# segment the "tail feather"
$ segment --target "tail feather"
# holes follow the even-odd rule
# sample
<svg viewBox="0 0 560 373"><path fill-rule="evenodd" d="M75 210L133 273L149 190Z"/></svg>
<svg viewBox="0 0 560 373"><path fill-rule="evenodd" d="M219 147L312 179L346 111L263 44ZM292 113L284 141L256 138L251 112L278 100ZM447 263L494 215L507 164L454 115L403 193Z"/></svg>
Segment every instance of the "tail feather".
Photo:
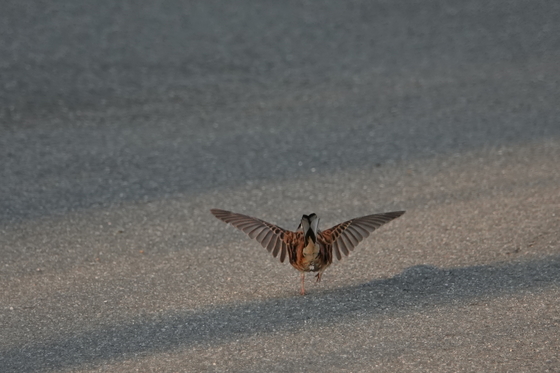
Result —
<svg viewBox="0 0 560 373"><path fill-rule="evenodd" d="M301 223L300 225L304 234L307 234L307 232L310 228L310 224L309 219L307 215L303 215L302 220L301 218Z"/></svg>
<svg viewBox="0 0 560 373"><path fill-rule="evenodd" d="M310 222L311 228L316 237L318 233L318 227L319 219L316 214L311 214L310 217Z"/></svg>
<svg viewBox="0 0 560 373"><path fill-rule="evenodd" d="M301 222L301 226L305 236L306 243L310 237L315 244L317 241L318 227L319 219L315 213L308 215L303 215Z"/></svg>

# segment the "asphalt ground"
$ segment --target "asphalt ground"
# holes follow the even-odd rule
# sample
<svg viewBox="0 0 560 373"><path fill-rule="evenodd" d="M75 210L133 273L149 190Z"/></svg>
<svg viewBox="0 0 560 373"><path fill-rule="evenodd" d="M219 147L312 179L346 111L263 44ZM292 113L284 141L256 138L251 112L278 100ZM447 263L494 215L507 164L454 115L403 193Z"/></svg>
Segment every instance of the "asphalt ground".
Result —
<svg viewBox="0 0 560 373"><path fill-rule="evenodd" d="M0 372L263 372L474 372L559 372L560 363L560 4L556 1L236 1L101 1L88 2L62 1L2 1L0 16ZM210 208L221 208L254 216L294 230L302 214L318 213L323 229L356 216L403 209L406 214L378 230L345 260L332 264L318 284L307 281L308 294L300 297L297 271L271 257L264 248L211 216Z"/></svg>

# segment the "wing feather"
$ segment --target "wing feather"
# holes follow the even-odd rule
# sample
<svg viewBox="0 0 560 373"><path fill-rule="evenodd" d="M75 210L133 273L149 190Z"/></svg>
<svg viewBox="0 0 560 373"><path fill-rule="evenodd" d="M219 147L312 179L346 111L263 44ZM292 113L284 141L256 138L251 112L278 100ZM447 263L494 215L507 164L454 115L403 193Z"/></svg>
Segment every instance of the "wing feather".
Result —
<svg viewBox="0 0 560 373"><path fill-rule="evenodd" d="M369 234L366 230L365 233L359 230L359 228L355 226L350 226L348 230L350 232L351 232L358 242L358 243L362 241L364 239L369 236Z"/></svg>
<svg viewBox="0 0 560 373"><path fill-rule="evenodd" d="M283 263L287 255L287 247L285 243L283 242L281 242L281 254L280 259L281 263Z"/></svg>
<svg viewBox="0 0 560 373"><path fill-rule="evenodd" d="M352 228L353 227L349 226L346 232L347 232L347 237L346 237L350 242L352 246L352 247L356 247L359 243L361 240L360 236L356 235L356 233L354 233Z"/></svg>
<svg viewBox="0 0 560 373"><path fill-rule="evenodd" d="M405 211L396 211L387 213L375 214L353 219L339 224L325 231L321 232L321 236L324 241L332 244L332 248L337 259L341 260L341 251L344 255L348 255L362 240L366 238L374 231L381 226L402 215Z"/></svg>
<svg viewBox="0 0 560 373"><path fill-rule="evenodd" d="M233 226L247 234L251 238L257 241L275 257L277 257L279 252L281 252L280 261L283 262L288 254L289 249L284 240L285 233L289 231L275 225L259 219L240 214L218 209L212 209L211 212L215 217Z"/></svg>
<svg viewBox="0 0 560 373"><path fill-rule="evenodd" d="M345 254L343 255L347 256L349 255L349 251L344 241L345 240L339 239L337 242L339 246L339 248L342 254Z"/></svg>
<svg viewBox="0 0 560 373"><path fill-rule="evenodd" d="M249 232L248 234L250 238L258 240L257 238L262 232L267 230L267 228L268 227L260 225L262 226L257 226L250 230L250 234Z"/></svg>
<svg viewBox="0 0 560 373"><path fill-rule="evenodd" d="M355 225L351 227L351 228L362 236L362 239L369 237L370 233L369 231L359 226Z"/></svg>
<svg viewBox="0 0 560 373"><path fill-rule="evenodd" d="M281 245L276 245L276 247L275 245L272 253L273 257L277 257L279 252L281 248Z"/></svg>
<svg viewBox="0 0 560 373"><path fill-rule="evenodd" d="M272 237L270 241L268 243L266 247L266 249L270 252L272 252L275 247L277 246L281 247L281 244L278 243L279 238L275 235L272 235Z"/></svg>
<svg viewBox="0 0 560 373"><path fill-rule="evenodd" d="M342 257L340 251L339 247L337 242L334 242L332 246L334 253L338 260L341 260Z"/></svg>
<svg viewBox="0 0 560 373"><path fill-rule="evenodd" d="M265 247L267 247L264 245L264 241L268 234L271 232L267 227L263 227L263 228L261 231L255 238L259 243Z"/></svg>
<svg viewBox="0 0 560 373"><path fill-rule="evenodd" d="M268 231L266 234L266 235L262 241L262 246L268 249L270 243L273 238L274 237L275 237L274 233L272 231Z"/></svg>
<svg viewBox="0 0 560 373"><path fill-rule="evenodd" d="M344 245L342 246L344 247L349 251L344 253L348 256L348 252L351 251L355 247L349 239L348 236L348 234L343 234L345 235L341 235L340 238L342 241Z"/></svg>

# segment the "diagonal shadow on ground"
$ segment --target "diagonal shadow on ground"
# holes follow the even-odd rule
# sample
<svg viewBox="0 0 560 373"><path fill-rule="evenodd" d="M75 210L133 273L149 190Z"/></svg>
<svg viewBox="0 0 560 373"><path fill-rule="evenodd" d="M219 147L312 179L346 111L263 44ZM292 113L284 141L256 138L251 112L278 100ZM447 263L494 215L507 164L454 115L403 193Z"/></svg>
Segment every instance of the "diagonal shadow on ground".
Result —
<svg viewBox="0 0 560 373"><path fill-rule="evenodd" d="M312 293L304 297L297 296L223 306L199 311L179 311L161 316L158 320L135 319L124 325L115 325L101 329L89 331L53 341L31 342L22 346L0 351L0 364L4 372L27 372L48 371L94 365L104 362L132 358L137 354L150 354L182 347L217 344L264 333L297 330L308 322L327 324L359 317L398 312L407 312L443 304L459 304L479 298L490 298L526 291L539 291L547 287L560 285L560 256L550 256L541 259L447 269L443 269L424 265L414 266L391 278L371 281L360 285Z"/></svg>

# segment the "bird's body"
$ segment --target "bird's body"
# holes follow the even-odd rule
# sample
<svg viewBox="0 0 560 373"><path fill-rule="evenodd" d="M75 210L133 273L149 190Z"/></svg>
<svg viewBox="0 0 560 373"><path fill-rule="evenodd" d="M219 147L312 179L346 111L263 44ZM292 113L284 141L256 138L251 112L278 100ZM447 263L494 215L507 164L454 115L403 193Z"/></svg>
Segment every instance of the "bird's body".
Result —
<svg viewBox="0 0 560 373"><path fill-rule="evenodd" d="M342 257L341 253L347 256L363 239L380 226L402 215L405 211L400 211L370 215L350 220L323 231L318 230L319 219L316 214L303 215L297 231L290 231L256 218L219 209L212 209L211 213L219 219L241 230L257 241L276 257L280 254L280 261L284 262L286 257L294 268L301 272L301 294L305 294L304 283L305 272L318 272L316 276L319 282L324 271L333 262L333 254L339 261Z"/></svg>

